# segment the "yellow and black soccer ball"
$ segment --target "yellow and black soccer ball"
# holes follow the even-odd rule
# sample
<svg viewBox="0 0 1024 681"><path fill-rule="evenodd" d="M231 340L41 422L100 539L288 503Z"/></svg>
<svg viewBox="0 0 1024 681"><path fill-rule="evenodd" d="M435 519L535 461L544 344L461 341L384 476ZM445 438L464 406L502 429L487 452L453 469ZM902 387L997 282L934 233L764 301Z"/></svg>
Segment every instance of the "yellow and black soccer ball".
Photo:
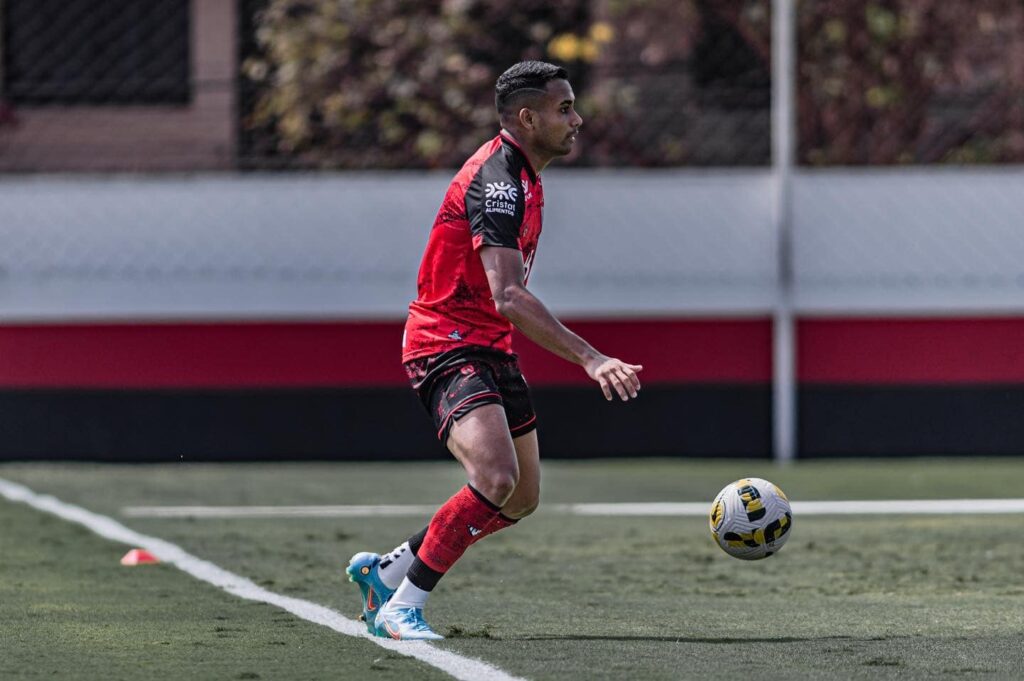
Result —
<svg viewBox="0 0 1024 681"><path fill-rule="evenodd" d="M758 478L745 478L729 484L717 495L711 507L709 520L711 533L715 543L731 556L744 560L756 560L768 557L778 552L789 538L793 520L790 504L785 494L774 483Z"/></svg>

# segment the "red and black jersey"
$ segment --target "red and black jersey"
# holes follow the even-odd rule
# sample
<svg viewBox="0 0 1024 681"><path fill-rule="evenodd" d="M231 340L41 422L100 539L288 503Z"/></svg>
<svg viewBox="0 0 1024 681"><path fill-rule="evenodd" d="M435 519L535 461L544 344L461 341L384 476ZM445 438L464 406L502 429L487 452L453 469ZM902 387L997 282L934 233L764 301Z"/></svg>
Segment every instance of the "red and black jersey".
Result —
<svg viewBox="0 0 1024 681"><path fill-rule="evenodd" d="M467 346L482 346L511 353L512 324L497 312L478 251L483 245L514 248L522 252L525 275L528 279L542 225L543 193L541 180L516 142L505 134L500 134L481 147L464 165L452 180L433 225L419 271L417 299L411 303L403 343L402 362Z"/></svg>

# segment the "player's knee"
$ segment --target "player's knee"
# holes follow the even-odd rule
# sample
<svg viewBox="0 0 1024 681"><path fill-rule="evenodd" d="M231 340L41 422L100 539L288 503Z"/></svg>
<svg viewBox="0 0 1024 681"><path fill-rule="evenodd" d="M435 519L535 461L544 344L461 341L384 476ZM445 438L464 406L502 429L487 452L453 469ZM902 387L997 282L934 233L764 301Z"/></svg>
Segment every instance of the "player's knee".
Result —
<svg viewBox="0 0 1024 681"><path fill-rule="evenodd" d="M516 520L524 518L532 514L539 507L539 494L538 496L528 497L524 498L513 505L505 507L502 511L505 515Z"/></svg>
<svg viewBox="0 0 1024 681"><path fill-rule="evenodd" d="M488 470L477 475L474 487L489 500L497 506L503 506L512 495L518 483L518 470L514 467L502 467Z"/></svg>
<svg viewBox="0 0 1024 681"><path fill-rule="evenodd" d="M503 511L507 516L516 519L521 519L533 513L539 505L540 497L540 486L538 480L527 479L520 482L516 489L515 493Z"/></svg>

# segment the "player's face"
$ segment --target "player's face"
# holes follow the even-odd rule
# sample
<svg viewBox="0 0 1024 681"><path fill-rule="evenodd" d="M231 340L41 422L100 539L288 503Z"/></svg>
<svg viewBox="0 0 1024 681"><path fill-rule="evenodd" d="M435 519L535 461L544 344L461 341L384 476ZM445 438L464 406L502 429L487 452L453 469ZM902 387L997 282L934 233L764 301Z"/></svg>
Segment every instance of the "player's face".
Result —
<svg viewBox="0 0 1024 681"><path fill-rule="evenodd" d="M564 156L572 151L582 120L574 108L575 97L569 82L565 80L555 80L549 82L546 87L547 94L538 105L535 134L535 145L552 156Z"/></svg>

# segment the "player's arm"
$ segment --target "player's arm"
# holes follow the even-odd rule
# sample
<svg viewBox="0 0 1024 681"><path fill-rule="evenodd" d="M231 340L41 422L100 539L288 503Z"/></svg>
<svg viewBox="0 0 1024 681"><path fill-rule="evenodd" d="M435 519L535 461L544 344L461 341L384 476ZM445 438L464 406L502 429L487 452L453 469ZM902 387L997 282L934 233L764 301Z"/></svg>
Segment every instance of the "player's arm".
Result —
<svg viewBox="0 0 1024 681"><path fill-rule="evenodd" d="M522 253L518 249L498 246L483 246L479 251L497 310L530 339L558 356L582 366L590 377L598 382L607 400L613 399L613 391L624 401L636 396L641 384L636 373L642 369L642 365L632 365L600 353L582 338L565 327L525 285Z"/></svg>

